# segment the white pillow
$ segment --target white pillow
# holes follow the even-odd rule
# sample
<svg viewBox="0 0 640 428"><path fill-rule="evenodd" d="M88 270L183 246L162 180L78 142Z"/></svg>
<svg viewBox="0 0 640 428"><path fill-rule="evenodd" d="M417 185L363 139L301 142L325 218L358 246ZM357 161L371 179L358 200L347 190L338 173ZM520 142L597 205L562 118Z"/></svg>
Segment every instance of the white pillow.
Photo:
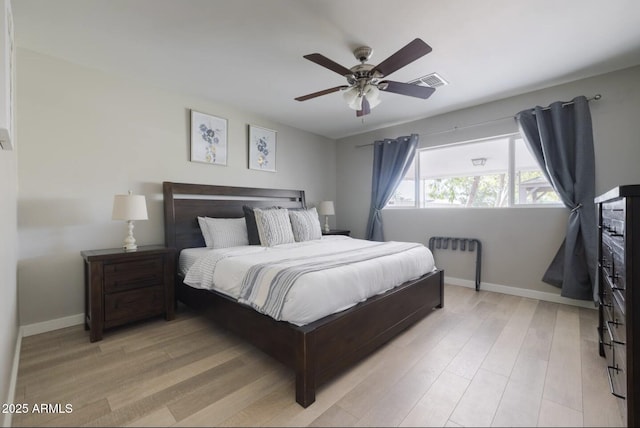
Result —
<svg viewBox="0 0 640 428"><path fill-rule="evenodd" d="M265 210L256 208L254 210L258 232L262 246L272 246L282 244L295 242L291 225L287 209L271 209Z"/></svg>
<svg viewBox="0 0 640 428"><path fill-rule="evenodd" d="M322 233L317 211L315 207L305 210L297 210L289 211L290 220L295 241L298 242L321 239L322 237Z"/></svg>
<svg viewBox="0 0 640 428"><path fill-rule="evenodd" d="M205 221L205 217L198 216L197 218L200 229L205 242L205 246L211 248L213 245L212 241L210 237L207 225Z"/></svg>
<svg viewBox="0 0 640 428"><path fill-rule="evenodd" d="M207 247L217 249L245 245L249 245L246 223L244 217L238 218L220 218L198 217L198 221Z"/></svg>

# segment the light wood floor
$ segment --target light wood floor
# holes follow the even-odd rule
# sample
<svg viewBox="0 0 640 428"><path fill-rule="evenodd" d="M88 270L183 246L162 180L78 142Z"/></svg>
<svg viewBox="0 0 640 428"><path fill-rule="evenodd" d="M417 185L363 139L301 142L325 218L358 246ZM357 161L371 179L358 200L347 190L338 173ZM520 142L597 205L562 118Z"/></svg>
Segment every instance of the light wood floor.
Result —
<svg viewBox="0 0 640 428"><path fill-rule="evenodd" d="M105 333L104 340L91 344L82 325L23 339L15 403L72 404L72 414L14 414L14 426L445 426L621 426L617 400L609 394L604 360L598 356L596 329L597 311L446 285L444 308L435 312L359 364L319 389L316 402L306 410L294 402L293 374L278 363L186 309L180 307L176 321L152 320Z"/></svg>

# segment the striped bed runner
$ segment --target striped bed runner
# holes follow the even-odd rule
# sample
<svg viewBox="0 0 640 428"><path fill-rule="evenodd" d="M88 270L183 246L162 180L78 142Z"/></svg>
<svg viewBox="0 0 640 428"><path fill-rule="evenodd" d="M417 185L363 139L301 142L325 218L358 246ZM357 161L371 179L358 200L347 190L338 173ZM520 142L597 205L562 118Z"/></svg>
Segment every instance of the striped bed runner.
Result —
<svg viewBox="0 0 640 428"><path fill-rule="evenodd" d="M268 263L256 264L249 269L243 279L240 292L239 301L252 307L258 311L272 317L277 320L281 320L283 307L288 293L297 279L306 274L322 270L334 268L400 253L422 246L421 244L402 242L382 242L369 247L354 249L318 256L308 256L283 260L275 263Z"/></svg>

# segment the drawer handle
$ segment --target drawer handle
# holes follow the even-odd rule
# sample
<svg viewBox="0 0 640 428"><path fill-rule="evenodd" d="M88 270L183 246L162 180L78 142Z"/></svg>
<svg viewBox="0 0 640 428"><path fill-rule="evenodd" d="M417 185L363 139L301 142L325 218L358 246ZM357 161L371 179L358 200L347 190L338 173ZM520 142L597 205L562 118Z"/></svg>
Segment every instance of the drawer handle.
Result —
<svg viewBox="0 0 640 428"><path fill-rule="evenodd" d="M145 275L147 276L143 276L121 281L115 281L112 283L116 286L123 285L125 285L138 282L148 281L156 279L156 275Z"/></svg>
<svg viewBox="0 0 640 428"><path fill-rule="evenodd" d="M609 269L609 268L613 266L611 265L607 266L603 266L603 271L606 276L607 277L613 282L615 282L615 278L616 280L619 276L618 274L614 272L613 275Z"/></svg>
<svg viewBox="0 0 640 428"><path fill-rule="evenodd" d="M607 328L610 340L610 344L613 345L624 345L627 343L614 339L611 330L610 326L612 326L612 325L617 328L619 326L625 325L617 321L617 319L613 321L606 321L608 328Z"/></svg>
<svg viewBox="0 0 640 428"><path fill-rule="evenodd" d="M608 300L609 296L610 298L610 293L607 293L603 291L602 296L600 299L600 305L607 308L612 308L613 306L612 300L610 304Z"/></svg>
<svg viewBox="0 0 640 428"><path fill-rule="evenodd" d="M621 370L617 367L609 366L607 366L607 370L608 378L611 394L618 398L625 400L626 400L626 397L622 395L615 392L612 379L612 370L616 370L616 374Z"/></svg>
<svg viewBox="0 0 640 428"><path fill-rule="evenodd" d="M622 326L624 325L623 323L618 321L616 317L616 319L612 321L606 321L608 325L611 325L617 328L618 326Z"/></svg>
<svg viewBox="0 0 640 428"><path fill-rule="evenodd" d="M607 225L607 226L604 227L605 231L612 237L620 237L624 236L623 234L618 232L615 227L612 227Z"/></svg>

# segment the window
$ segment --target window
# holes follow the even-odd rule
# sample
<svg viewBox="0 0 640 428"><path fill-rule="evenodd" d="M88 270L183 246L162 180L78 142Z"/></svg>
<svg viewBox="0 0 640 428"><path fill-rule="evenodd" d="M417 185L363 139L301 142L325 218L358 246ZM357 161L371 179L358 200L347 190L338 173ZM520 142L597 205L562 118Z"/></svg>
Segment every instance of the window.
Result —
<svg viewBox="0 0 640 428"><path fill-rule="evenodd" d="M519 133L505 136L418 150L413 164L386 207L505 207L523 205L561 205L560 199L547 180Z"/></svg>

